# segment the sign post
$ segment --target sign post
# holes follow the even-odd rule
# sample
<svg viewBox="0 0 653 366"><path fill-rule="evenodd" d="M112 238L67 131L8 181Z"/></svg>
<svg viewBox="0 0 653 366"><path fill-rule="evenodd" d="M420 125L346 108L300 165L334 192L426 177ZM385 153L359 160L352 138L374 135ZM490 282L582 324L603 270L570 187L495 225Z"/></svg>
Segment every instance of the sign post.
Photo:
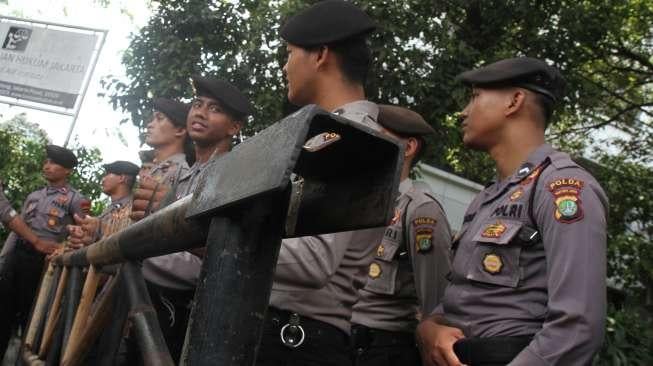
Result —
<svg viewBox="0 0 653 366"><path fill-rule="evenodd" d="M0 102L4 103L73 117L64 145L68 144L93 72L96 65L108 31L104 30L2 16L0 20Z"/></svg>

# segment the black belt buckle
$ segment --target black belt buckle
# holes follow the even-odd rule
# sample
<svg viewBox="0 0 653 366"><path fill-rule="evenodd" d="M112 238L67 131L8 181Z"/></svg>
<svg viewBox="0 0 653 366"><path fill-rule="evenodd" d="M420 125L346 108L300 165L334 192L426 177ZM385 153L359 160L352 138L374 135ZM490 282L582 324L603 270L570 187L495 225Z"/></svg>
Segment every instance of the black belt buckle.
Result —
<svg viewBox="0 0 653 366"><path fill-rule="evenodd" d="M304 343L305 337L305 332L303 328L300 323L300 316L296 313L292 313L289 318L288 323L283 326L280 331L280 336L282 343L286 346L290 348L296 348L300 346Z"/></svg>

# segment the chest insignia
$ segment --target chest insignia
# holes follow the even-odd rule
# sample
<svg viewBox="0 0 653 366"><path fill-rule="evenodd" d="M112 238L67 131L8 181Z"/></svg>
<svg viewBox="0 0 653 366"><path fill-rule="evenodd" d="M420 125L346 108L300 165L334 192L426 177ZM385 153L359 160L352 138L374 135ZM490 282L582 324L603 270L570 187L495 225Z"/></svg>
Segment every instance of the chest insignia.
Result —
<svg viewBox="0 0 653 366"><path fill-rule="evenodd" d="M383 244L380 244L377 249L376 253L377 257L383 257L383 256L385 252L385 246L384 248Z"/></svg>
<svg viewBox="0 0 653 366"><path fill-rule="evenodd" d="M507 229L506 225L505 225L499 221L495 222L497 223L491 224L485 227L481 236L487 238L498 238L502 236L503 234Z"/></svg>
<svg viewBox="0 0 653 366"><path fill-rule="evenodd" d="M432 229L418 229L416 233L415 239L417 252L424 253L429 251L432 247L433 233Z"/></svg>
<svg viewBox="0 0 653 366"><path fill-rule="evenodd" d="M494 253L488 253L484 255L483 262L483 269L487 272L491 274L496 274L500 273L503 266L502 260L500 256Z"/></svg>
<svg viewBox="0 0 653 366"><path fill-rule="evenodd" d="M521 181L520 185L524 186L529 184L533 182L539 175L541 173L542 169L543 168L539 167L535 169L525 178L525 179Z"/></svg>
<svg viewBox="0 0 653 366"><path fill-rule="evenodd" d="M58 216L59 213L57 209L56 208L52 208L50 209L48 214L51 216Z"/></svg>
<svg viewBox="0 0 653 366"><path fill-rule="evenodd" d="M391 220L389 225L395 225L399 220L401 216L402 210L397 208L396 208L394 212L394 215Z"/></svg>
<svg viewBox="0 0 653 366"><path fill-rule="evenodd" d="M50 216L47 222L47 224L49 228L53 228L57 225L57 221L56 217Z"/></svg>
<svg viewBox="0 0 653 366"><path fill-rule="evenodd" d="M369 277L373 278L374 279L378 278L381 275L382 271L382 270L379 264L375 262L372 262L369 267L369 271L368 273Z"/></svg>
<svg viewBox="0 0 653 366"><path fill-rule="evenodd" d="M340 135L334 132L323 132L311 138L304 144L303 148L309 152L313 152L318 151L341 139Z"/></svg>
<svg viewBox="0 0 653 366"><path fill-rule="evenodd" d="M524 192L522 188L520 187L510 195L509 199L511 200L509 201L515 201L522 197Z"/></svg>

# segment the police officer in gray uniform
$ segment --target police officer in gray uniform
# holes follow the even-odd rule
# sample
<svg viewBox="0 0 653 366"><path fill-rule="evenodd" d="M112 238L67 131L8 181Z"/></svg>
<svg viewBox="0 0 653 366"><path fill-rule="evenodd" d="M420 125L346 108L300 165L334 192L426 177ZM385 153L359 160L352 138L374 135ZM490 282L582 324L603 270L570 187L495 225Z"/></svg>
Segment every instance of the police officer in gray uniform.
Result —
<svg viewBox="0 0 653 366"><path fill-rule="evenodd" d="M359 292L360 298L354 307L352 317L352 341L355 364L375 366L392 365L420 365L420 356L415 343L415 329L420 314L430 314L441 300L447 281L445 277L450 270L449 255L451 236L450 228L442 208L426 184L409 179L410 170L419 160L426 147L424 137L435 132L419 114L407 109L390 105L380 105L378 121L384 132L400 140L406 148L395 214L383 237L369 266L367 284Z"/></svg>
<svg viewBox="0 0 653 366"><path fill-rule="evenodd" d="M3 182L0 180L0 222L7 228L33 245L36 250L45 253L50 253L59 246L55 241L41 239L30 229L22 218L13 208L11 204L4 194ZM0 270L0 275L1 277L4 270L4 261L5 255L10 255L10 251L16 246L11 245L12 249L5 245L2 249L2 254L0 254L0 266L3 266Z"/></svg>
<svg viewBox="0 0 653 366"><path fill-rule="evenodd" d="M153 101L153 116L147 127L145 142L155 149L154 164L148 174L160 183L172 186L179 177L187 173L190 164L194 163L194 146L186 128L186 121L190 108L189 104L165 98L158 98Z"/></svg>
<svg viewBox="0 0 653 366"><path fill-rule="evenodd" d="M260 347L257 357L257 365L345 365L351 362L349 354L349 339L351 310L358 297L357 290L364 285L367 266L383 235L383 228L282 240ZM291 18L281 29L281 35L287 42L288 57L284 70L288 85L288 97L291 103L300 106L315 104L369 128L381 130L376 121L379 107L365 99L364 84L371 59L365 36L375 28L372 21L362 10L345 1L322 1L308 8Z"/></svg>
<svg viewBox="0 0 653 366"><path fill-rule="evenodd" d="M454 365L588 365L602 344L606 311L606 226L607 198L597 181L567 155L544 143L544 133L555 102L560 101L564 81L558 70L537 59L520 57L501 61L459 75L459 80L472 87L472 97L462 114L463 142L467 147L488 152L496 163L498 174L497 181L487 186L469 205L461 230L453 244L454 252L450 285L441 304L431 316L420 323L418 331L425 364Z"/></svg>
<svg viewBox="0 0 653 366"><path fill-rule="evenodd" d="M252 108L246 96L229 82L209 77L193 76L192 80L195 94L187 119L187 130L195 145L196 161L191 168L177 178L174 185L165 189L168 193L162 202L162 206L193 193L199 182L200 176L209 161L213 158L231 150L234 136L238 134L252 112ZM203 250L194 250L175 253L143 260L143 274L148 283L153 303L157 309L162 330L173 359L178 360L182 349L191 302L201 269ZM142 188L136 191L134 204L136 212L142 210L153 195L152 190Z"/></svg>
<svg viewBox="0 0 653 366"><path fill-rule="evenodd" d="M103 165L106 173L101 182L103 192L109 196L112 202L109 205L98 218L101 223L98 238L114 232L120 229L127 217L131 206L132 196L131 192L140 169L137 165L127 161L116 161ZM112 224L120 222L120 227ZM122 216L126 214L124 217L116 218L116 215Z"/></svg>
<svg viewBox="0 0 653 366"><path fill-rule="evenodd" d="M42 239L57 242L63 241L67 235L66 226L73 223L73 215L83 216L89 213L90 201L68 184L67 180L73 169L77 164L77 159L71 150L54 145L46 145L46 157L43 167L43 174L48 183L46 187L29 194L24 203L21 213L23 220L38 237ZM25 327L44 266L45 255L54 251L52 247L45 251L40 251L24 238L10 235L5 245L13 245L9 242L15 237L15 245L10 272L3 280L7 282L8 288L2 288L8 293L3 293L0 312L0 344L3 351L15 325Z"/></svg>

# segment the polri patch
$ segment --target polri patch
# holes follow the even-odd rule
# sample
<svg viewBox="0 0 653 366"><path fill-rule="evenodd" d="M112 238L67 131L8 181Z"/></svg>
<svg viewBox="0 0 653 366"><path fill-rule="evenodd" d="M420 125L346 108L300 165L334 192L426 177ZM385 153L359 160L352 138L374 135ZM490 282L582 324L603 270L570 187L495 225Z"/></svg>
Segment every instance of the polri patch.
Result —
<svg viewBox="0 0 653 366"><path fill-rule="evenodd" d="M502 223L499 221L496 222L488 225L484 228L482 233L481 236L487 238L499 238L504 234L507 229L506 225Z"/></svg>
<svg viewBox="0 0 653 366"><path fill-rule="evenodd" d="M425 228L423 229L418 229L415 236L416 246L417 252L424 253L429 251L432 247L433 237L433 233L432 229Z"/></svg>
<svg viewBox="0 0 653 366"><path fill-rule="evenodd" d="M584 185L584 181L574 178L564 178L551 181L548 185L549 189L553 196L556 209L554 213L554 217L558 222L565 223L572 223L581 220L584 216L581 199L580 198L580 193Z"/></svg>
<svg viewBox="0 0 653 366"><path fill-rule="evenodd" d="M503 262L500 256L494 253L486 253L484 257L482 262L484 270L489 273L494 275L500 273L503 266Z"/></svg>

